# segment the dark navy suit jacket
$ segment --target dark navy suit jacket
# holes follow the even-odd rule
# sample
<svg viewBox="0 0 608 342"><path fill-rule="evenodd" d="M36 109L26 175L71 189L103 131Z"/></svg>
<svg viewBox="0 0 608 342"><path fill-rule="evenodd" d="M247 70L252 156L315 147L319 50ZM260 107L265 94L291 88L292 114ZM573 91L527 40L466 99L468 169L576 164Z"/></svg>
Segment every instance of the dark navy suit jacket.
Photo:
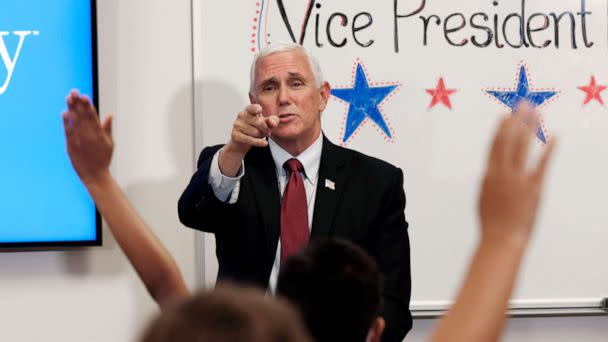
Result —
<svg viewBox="0 0 608 342"><path fill-rule="evenodd" d="M403 174L400 169L385 162L333 144L324 137L319 172L311 232L311 239L328 236L346 239L354 242L366 250L376 261L383 276L383 304L381 313L387 324L382 341L401 341L412 325L409 303L411 291L410 260L410 249L404 210L406 201L403 186ZM200 154L197 170L179 201L178 208L180 220L185 226L216 234L216 252L219 266L218 279L267 287L276 252L280 231L280 198L275 167L269 148L252 148L245 157L245 174L241 180L238 201L233 204L224 203L217 199L208 183L210 167L213 156L222 146L206 147ZM326 179L334 182L334 189L326 186Z"/></svg>

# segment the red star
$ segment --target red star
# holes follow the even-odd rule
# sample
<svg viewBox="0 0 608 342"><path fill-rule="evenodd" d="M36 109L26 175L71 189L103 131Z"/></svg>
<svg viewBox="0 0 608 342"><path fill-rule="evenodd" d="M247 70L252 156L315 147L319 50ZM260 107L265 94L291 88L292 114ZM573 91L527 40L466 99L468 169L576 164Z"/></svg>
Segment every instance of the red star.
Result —
<svg viewBox="0 0 608 342"><path fill-rule="evenodd" d="M426 89L427 93L432 96L432 100L429 106L429 109L433 108L437 104L440 102L444 105L451 110L451 104L449 96L458 91L455 89L446 89L445 84L443 78L440 78L435 88L436 89Z"/></svg>
<svg viewBox="0 0 608 342"><path fill-rule="evenodd" d="M596 79L592 75L590 84L587 86L579 86L578 88L586 93L586 97L583 105L587 105L591 100L597 100L600 104L605 105L601 96L601 92L605 90L607 87L603 85L596 85Z"/></svg>

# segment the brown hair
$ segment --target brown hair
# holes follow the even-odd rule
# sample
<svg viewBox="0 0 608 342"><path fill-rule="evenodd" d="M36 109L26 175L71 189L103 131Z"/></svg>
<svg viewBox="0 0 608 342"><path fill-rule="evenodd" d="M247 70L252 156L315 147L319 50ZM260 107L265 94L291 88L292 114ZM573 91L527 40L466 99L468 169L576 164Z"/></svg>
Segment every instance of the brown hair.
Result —
<svg viewBox="0 0 608 342"><path fill-rule="evenodd" d="M372 323L378 317L381 304L381 283L380 274L375 262L365 251L353 243L345 240L335 239L320 239L313 241L299 254L292 256L283 264L278 278L277 293L291 301L300 311L311 334L317 342L340 341L365 341Z"/></svg>
<svg viewBox="0 0 608 342"><path fill-rule="evenodd" d="M143 335L142 342L196 341L233 342L310 342L311 340L299 316L291 306L285 302L275 298L265 297L265 293L260 290L249 288L241 288L230 285L223 285L212 291L204 291L170 309L154 320Z"/></svg>

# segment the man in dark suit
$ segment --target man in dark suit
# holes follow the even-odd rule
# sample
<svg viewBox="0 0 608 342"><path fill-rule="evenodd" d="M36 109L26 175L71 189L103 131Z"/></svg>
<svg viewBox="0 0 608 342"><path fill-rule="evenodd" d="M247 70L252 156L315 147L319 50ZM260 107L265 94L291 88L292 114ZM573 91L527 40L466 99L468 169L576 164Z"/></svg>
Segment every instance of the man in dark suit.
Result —
<svg viewBox="0 0 608 342"><path fill-rule="evenodd" d="M409 307L411 289L409 241L404 213L405 197L401 170L383 161L334 145L322 135L320 116L330 96L329 84L323 81L318 63L299 44L279 43L262 50L252 64L250 98L252 104L239 114L234 122L230 141L224 146L207 147L200 154L197 170L179 201L178 209L181 222L187 226L215 234L219 267L218 278L253 284L274 290L282 260L302 249L311 238L329 236L352 240L374 257L384 278L382 315L387 322L383 341L400 341L411 328L412 322Z"/></svg>

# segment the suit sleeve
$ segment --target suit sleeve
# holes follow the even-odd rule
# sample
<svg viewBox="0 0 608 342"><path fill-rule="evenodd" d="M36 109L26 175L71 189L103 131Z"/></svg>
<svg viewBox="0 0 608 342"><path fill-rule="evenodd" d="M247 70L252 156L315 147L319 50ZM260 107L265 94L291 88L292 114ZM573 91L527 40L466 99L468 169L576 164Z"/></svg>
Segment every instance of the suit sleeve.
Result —
<svg viewBox="0 0 608 342"><path fill-rule="evenodd" d="M385 342L402 341L412 326L412 319L409 307L411 292L410 249L408 233L408 224L405 219L404 211L406 202L403 184L403 172L397 168L387 191L386 200L379 216L378 226L380 230L375 246L378 265L383 275L383 302L381 313L386 322L386 328L381 341Z"/></svg>
<svg viewBox="0 0 608 342"><path fill-rule="evenodd" d="M208 180L212 161L215 154L222 146L219 145L205 148L200 154L197 164L197 170L192 177L188 185L182 194L178 202L178 213L180 221L186 226L199 230L209 232L215 232L221 225L220 223L222 214L226 209L228 205L217 199Z"/></svg>

